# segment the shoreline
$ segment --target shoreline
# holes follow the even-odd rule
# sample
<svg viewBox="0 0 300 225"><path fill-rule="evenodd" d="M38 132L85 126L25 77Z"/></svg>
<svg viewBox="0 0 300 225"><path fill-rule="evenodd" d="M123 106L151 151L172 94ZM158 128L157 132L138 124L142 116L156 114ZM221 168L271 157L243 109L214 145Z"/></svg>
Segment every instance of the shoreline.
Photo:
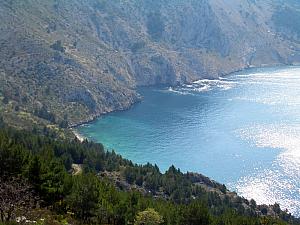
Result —
<svg viewBox="0 0 300 225"><path fill-rule="evenodd" d="M261 204L263 204L262 202ZM134 105L134 104L133 103L133 105Z"/></svg>
<svg viewBox="0 0 300 225"><path fill-rule="evenodd" d="M70 128L71 131L77 139L81 142L82 142L87 139L87 138L82 135L76 130L72 128L71 130Z"/></svg>
<svg viewBox="0 0 300 225"><path fill-rule="evenodd" d="M143 98L141 95L137 100L137 101L132 102L129 106L127 106L121 109L117 109L109 111L96 113L92 114L86 119L73 124L69 125L68 129L72 131L81 126L86 125L96 120L101 117L106 115L110 113L116 112L120 112L128 110L135 105L141 102Z"/></svg>
<svg viewBox="0 0 300 225"><path fill-rule="evenodd" d="M92 114L87 119L73 124L68 127L69 130L73 133L76 138L82 142L83 141L88 138L78 133L77 128L84 125L91 123L96 120L102 116L104 116L110 113L116 112L120 112L128 110L132 107L139 103L143 100L143 96L139 96L139 98L134 102L128 106L123 108L124 109L117 109L109 111L104 112L100 112ZM261 67L250 65L243 68L234 70L231 72L226 74L222 74L217 78L213 78L212 80L220 79L222 77L230 76L230 75L243 71L247 70L264 69L275 67L299 67L300 63L298 64L285 64L265 65L261 65ZM142 86L138 86L135 88L144 87L163 87L161 86L169 87L167 86L175 87L180 85L164 84L158 84L156 85L152 85L146 86L148 85ZM191 84L196 81L204 79L208 79L206 78L200 78L197 80L193 80L193 81L181 84L181 85L186 84Z"/></svg>
<svg viewBox="0 0 300 225"><path fill-rule="evenodd" d="M77 130L77 128L81 126L86 125L96 120L102 116L104 116L110 113L116 112L120 112L128 110L135 105L141 102L142 101L142 97L140 98L127 107L126 107L123 109L118 109L106 112L100 113L96 113L91 115L90 118L74 124L70 125L67 129L69 129L80 142L82 142L87 139L89 138L80 134Z"/></svg>

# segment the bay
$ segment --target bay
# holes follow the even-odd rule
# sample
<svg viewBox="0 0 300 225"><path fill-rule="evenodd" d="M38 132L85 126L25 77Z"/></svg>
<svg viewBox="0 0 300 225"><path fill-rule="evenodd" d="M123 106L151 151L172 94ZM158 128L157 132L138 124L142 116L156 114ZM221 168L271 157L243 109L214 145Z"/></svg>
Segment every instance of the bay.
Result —
<svg viewBox="0 0 300 225"><path fill-rule="evenodd" d="M217 80L199 80L192 84L174 88L168 87L160 87L142 88L138 91L143 97L143 101L135 105L127 111L111 113L83 126L78 128L78 132L91 140L103 143L107 149L113 150L136 163L156 163L163 172L172 164L184 171L192 171L204 174L234 190L248 199L254 198L260 204L264 203L269 204L280 203L282 209L286 208L295 215L300 216L300 67L282 67L278 68L251 69L236 73Z"/></svg>

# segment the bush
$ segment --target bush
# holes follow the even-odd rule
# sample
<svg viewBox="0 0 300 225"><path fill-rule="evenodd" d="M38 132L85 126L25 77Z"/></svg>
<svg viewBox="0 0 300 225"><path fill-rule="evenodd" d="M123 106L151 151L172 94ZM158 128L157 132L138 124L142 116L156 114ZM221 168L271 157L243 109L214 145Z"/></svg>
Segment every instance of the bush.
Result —
<svg viewBox="0 0 300 225"><path fill-rule="evenodd" d="M138 213L136 217L134 225L158 225L164 222L162 218L159 214L160 213L156 212L153 208L149 208L144 211Z"/></svg>

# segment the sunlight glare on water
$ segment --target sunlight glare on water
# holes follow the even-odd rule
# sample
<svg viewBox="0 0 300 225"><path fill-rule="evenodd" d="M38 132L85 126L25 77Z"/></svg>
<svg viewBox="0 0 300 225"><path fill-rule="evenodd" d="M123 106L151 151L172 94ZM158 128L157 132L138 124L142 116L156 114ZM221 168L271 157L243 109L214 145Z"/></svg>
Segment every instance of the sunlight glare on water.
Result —
<svg viewBox="0 0 300 225"><path fill-rule="evenodd" d="M164 172L172 163L183 171L194 171L205 174L213 179L226 184L229 188L249 199L253 198L259 203L273 204L276 202L294 214L300 216L300 68L296 67L254 69L241 72L216 80L201 80L180 87L152 88L140 88L140 92L144 97L143 102L138 104L126 111L112 113L78 129L81 134L95 141L102 142L109 149L114 149L123 156L132 160L137 163L156 163Z"/></svg>

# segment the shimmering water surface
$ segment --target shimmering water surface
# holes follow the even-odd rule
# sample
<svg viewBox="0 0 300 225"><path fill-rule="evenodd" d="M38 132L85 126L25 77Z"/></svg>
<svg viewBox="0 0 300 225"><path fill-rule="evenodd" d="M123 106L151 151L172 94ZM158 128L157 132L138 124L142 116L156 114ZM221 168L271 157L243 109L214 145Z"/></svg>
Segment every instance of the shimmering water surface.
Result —
<svg viewBox="0 0 300 225"><path fill-rule="evenodd" d="M219 80L200 80L191 85L175 88L144 88L139 91L144 98L142 103L137 104L128 111L112 113L78 129L81 134L93 140L104 143L108 149L115 149L117 153L138 163L155 162L164 172L172 163L184 171L194 171L202 173L220 182L224 183L230 188L247 198L253 198L259 203L272 204L276 202L280 203L283 209L287 208L296 215L300 216L300 68L287 67L283 68L254 69L237 73Z"/></svg>

